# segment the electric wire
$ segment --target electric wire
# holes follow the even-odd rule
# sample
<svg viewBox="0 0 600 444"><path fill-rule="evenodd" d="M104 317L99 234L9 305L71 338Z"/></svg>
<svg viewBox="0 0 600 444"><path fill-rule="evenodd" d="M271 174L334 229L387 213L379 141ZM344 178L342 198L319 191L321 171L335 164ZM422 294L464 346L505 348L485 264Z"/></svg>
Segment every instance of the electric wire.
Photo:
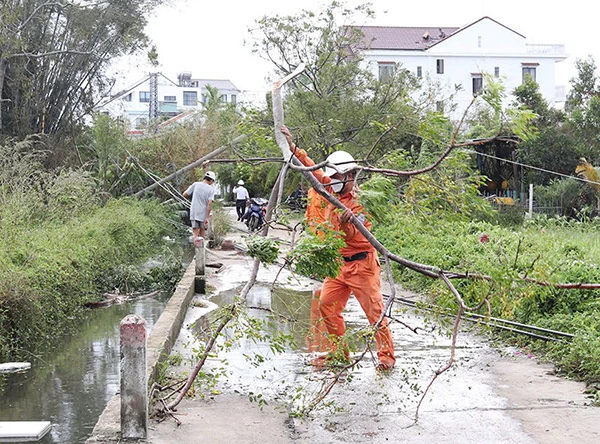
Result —
<svg viewBox="0 0 600 444"><path fill-rule="evenodd" d="M560 341L566 339L572 339L576 335L569 333L563 332L544 328L533 325L520 323L500 318L482 315L475 313L465 312L462 317L468 321L515 333L523 334L528 336L550 341ZM446 316L455 316L450 309L438 306L434 304L427 304L426 306L418 307L416 302L409 299L396 297L394 301L411 307L433 312L439 310L447 312L442 314ZM390 295L383 294L384 298L388 298Z"/></svg>
<svg viewBox="0 0 600 444"><path fill-rule="evenodd" d="M191 204L183 196L183 195L170 184L160 183L158 176L144 168L137 160L136 158L130 155L130 158L133 163L152 180L156 183L166 192L170 195L177 201L185 206L185 207L190 208Z"/></svg>
<svg viewBox="0 0 600 444"><path fill-rule="evenodd" d="M499 157L469 149L465 149L465 151L479 155L519 166L547 173L566 178L568 178L587 183L595 185L600 185L600 182L593 181L583 178L575 176L565 174L530 165L515 161Z"/></svg>

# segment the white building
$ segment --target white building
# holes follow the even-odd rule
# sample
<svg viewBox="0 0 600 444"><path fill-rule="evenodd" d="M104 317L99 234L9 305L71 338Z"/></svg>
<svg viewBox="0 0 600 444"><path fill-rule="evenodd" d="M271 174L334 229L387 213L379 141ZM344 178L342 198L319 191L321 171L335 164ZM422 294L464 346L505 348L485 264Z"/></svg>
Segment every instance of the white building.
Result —
<svg viewBox="0 0 600 444"><path fill-rule="evenodd" d="M152 115L160 121L174 121L182 119L201 109L203 104L207 103L208 95L207 85L217 89L222 102L236 104L239 97L240 91L230 80L208 79L194 79L188 71L178 75L178 82L174 82L160 73L151 74L127 89L114 95L99 105L95 110L107 113L115 118L122 118L130 123L130 133L140 133L148 124ZM153 92L154 90L156 110L151 110L153 102Z"/></svg>
<svg viewBox="0 0 600 444"><path fill-rule="evenodd" d="M555 85L555 64L567 58L563 44L528 44L525 36L488 17L484 17L461 28L435 27L388 27L368 26L360 27L364 35L362 50L367 66L381 79L390 74L398 64L421 78L428 78L441 85L447 94L453 92L457 84L463 88L455 97L457 109L453 117L460 116L474 96L483 87L484 73L501 78L509 96L524 80L526 75L530 75L538 83L541 93L551 106L561 107L565 100L565 87Z"/></svg>

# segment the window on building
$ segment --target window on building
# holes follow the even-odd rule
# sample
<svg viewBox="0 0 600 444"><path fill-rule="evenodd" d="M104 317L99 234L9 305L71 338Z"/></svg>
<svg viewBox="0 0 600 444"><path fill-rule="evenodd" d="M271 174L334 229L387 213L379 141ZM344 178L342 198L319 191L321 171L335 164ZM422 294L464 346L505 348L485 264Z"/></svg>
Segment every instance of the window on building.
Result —
<svg viewBox="0 0 600 444"><path fill-rule="evenodd" d="M198 95L197 91L184 91L183 94L183 105L186 106L196 106L198 101L198 99L197 95Z"/></svg>
<svg viewBox="0 0 600 444"><path fill-rule="evenodd" d="M422 78L422 66L417 66L416 74L418 78Z"/></svg>
<svg viewBox="0 0 600 444"><path fill-rule="evenodd" d="M201 100L203 104L206 104L208 100L208 98L206 94L202 94L201 96Z"/></svg>
<svg viewBox="0 0 600 444"><path fill-rule="evenodd" d="M386 62L380 62L379 64L378 62L379 76L379 81L384 81L393 77L395 68L395 64L394 63Z"/></svg>
<svg viewBox="0 0 600 444"><path fill-rule="evenodd" d="M436 70L437 74L444 74L444 59L437 59L436 62Z"/></svg>
<svg viewBox="0 0 600 444"><path fill-rule="evenodd" d="M127 102L131 102L132 100L132 93L131 93L127 94L127 95L123 97L123 100Z"/></svg>
<svg viewBox="0 0 600 444"><path fill-rule="evenodd" d="M531 77L533 81L536 81L536 68L538 64L537 63L533 64L522 64L522 82L525 83L527 76Z"/></svg>
<svg viewBox="0 0 600 444"><path fill-rule="evenodd" d="M226 103L227 101L227 95L222 95L219 97L219 101L222 103Z"/></svg>
<svg viewBox="0 0 600 444"><path fill-rule="evenodd" d="M483 88L483 78L481 74L472 74L472 92L474 96L480 94Z"/></svg>
<svg viewBox="0 0 600 444"><path fill-rule="evenodd" d="M139 94L139 101L142 102L150 102L150 92L148 91L140 91Z"/></svg>
<svg viewBox="0 0 600 444"><path fill-rule="evenodd" d="M482 37L480 36L478 36L478 48L481 48L482 46Z"/></svg>
<svg viewBox="0 0 600 444"><path fill-rule="evenodd" d="M145 127L147 124L147 119L145 118L136 118L135 121L135 125L136 129L140 129Z"/></svg>
<svg viewBox="0 0 600 444"><path fill-rule="evenodd" d="M237 102L237 96L234 94L232 94L231 97L231 102L232 104L236 104Z"/></svg>
<svg viewBox="0 0 600 444"><path fill-rule="evenodd" d="M164 96L164 101L167 102L175 102L177 101L176 96Z"/></svg>
<svg viewBox="0 0 600 444"><path fill-rule="evenodd" d="M495 77L499 77L500 75L500 66L499 68L498 66L494 68L494 75Z"/></svg>

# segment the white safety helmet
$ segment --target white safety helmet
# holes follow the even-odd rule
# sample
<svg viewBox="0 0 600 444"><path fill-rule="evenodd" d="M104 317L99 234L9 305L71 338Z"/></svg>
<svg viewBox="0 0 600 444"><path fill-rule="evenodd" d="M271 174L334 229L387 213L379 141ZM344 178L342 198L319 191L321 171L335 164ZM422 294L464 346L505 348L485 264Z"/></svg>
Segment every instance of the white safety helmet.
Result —
<svg viewBox="0 0 600 444"><path fill-rule="evenodd" d="M212 171L207 171L204 176L204 178L207 178L214 181L215 179L216 181L216 174Z"/></svg>
<svg viewBox="0 0 600 444"><path fill-rule="evenodd" d="M243 180L239 180L237 184L241 186L244 185L244 181Z"/></svg>
<svg viewBox="0 0 600 444"><path fill-rule="evenodd" d="M335 151L327 157L327 162L335 166L335 167L325 166L324 176L329 177L337 173L346 173L357 168L358 165L354 162L353 156L349 153L345 151Z"/></svg>

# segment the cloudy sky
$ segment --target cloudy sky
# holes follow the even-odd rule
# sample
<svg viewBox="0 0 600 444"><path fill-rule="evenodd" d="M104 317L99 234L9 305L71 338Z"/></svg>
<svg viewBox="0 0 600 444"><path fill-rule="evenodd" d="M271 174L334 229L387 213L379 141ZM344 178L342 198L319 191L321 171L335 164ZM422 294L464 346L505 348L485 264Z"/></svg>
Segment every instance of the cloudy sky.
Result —
<svg viewBox="0 0 600 444"><path fill-rule="evenodd" d="M254 27L255 21L264 16L296 14L303 9L318 11L331 2L319 0L170 0L169 4L162 7L150 18L147 33L158 49L160 65L158 70L174 81L180 71L191 71L194 78L217 79L229 79L242 91L257 92L269 89L266 79L272 67L251 52L248 40L248 28ZM556 85L567 85L575 74L574 61L591 55L600 64L600 40L597 36L597 15L590 9L593 3L586 0L569 0L561 3L537 0L428 0L424 1L372 0L371 4L376 13L375 19L364 24L394 26L464 26L484 16L488 16L527 37L528 43L549 44L564 44L569 58L557 65ZM144 77L152 68L141 59L129 59L126 73L120 76L122 87ZM365 1L346 0L346 7L353 7Z"/></svg>

